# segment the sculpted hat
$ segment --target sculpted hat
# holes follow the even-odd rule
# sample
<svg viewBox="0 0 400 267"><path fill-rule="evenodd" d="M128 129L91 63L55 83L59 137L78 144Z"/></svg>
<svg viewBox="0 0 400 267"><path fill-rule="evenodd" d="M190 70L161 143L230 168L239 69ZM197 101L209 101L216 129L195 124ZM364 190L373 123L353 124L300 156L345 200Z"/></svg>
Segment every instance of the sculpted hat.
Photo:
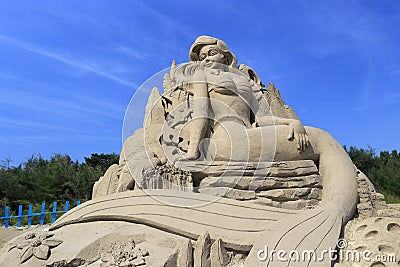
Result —
<svg viewBox="0 0 400 267"><path fill-rule="evenodd" d="M236 67L237 62L237 58L230 51L228 47L225 42L217 38L209 36L199 36L192 45L189 52L189 59L192 61L199 61L199 53L201 49L205 46L210 45L217 45L217 46L223 53L227 58L228 60L228 64L232 67Z"/></svg>

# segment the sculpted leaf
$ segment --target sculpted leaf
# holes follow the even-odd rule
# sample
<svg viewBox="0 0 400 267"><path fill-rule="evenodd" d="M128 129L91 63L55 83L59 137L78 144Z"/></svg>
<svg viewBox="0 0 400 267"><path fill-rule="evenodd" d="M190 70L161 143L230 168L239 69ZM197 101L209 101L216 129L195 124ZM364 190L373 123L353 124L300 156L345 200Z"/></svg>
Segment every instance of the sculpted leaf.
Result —
<svg viewBox="0 0 400 267"><path fill-rule="evenodd" d="M31 244L33 242L31 241L24 241L20 243L15 246L19 249L22 249Z"/></svg>
<svg viewBox="0 0 400 267"><path fill-rule="evenodd" d="M49 246L51 248L58 247L56 246L60 245L63 241L59 239L48 239L43 241L43 245Z"/></svg>
<svg viewBox="0 0 400 267"><path fill-rule="evenodd" d="M39 235L39 240L45 240L55 235L52 233L46 233L44 234L40 236Z"/></svg>
<svg viewBox="0 0 400 267"><path fill-rule="evenodd" d="M36 258L40 259L45 260L48 258L50 249L49 246L45 245L40 245L42 246L34 247L33 250L33 254Z"/></svg>
<svg viewBox="0 0 400 267"><path fill-rule="evenodd" d="M11 245L8 249L7 253L8 252L9 252L13 249L17 247L17 245Z"/></svg>
<svg viewBox="0 0 400 267"><path fill-rule="evenodd" d="M33 248L30 246L26 246L26 247L22 249L20 256L20 263L22 263L26 261L32 257L33 253Z"/></svg>
<svg viewBox="0 0 400 267"><path fill-rule="evenodd" d="M61 244L62 242L63 244L63 241L58 239L46 239L48 240L44 240L42 244L45 245L49 246L51 248L55 247Z"/></svg>

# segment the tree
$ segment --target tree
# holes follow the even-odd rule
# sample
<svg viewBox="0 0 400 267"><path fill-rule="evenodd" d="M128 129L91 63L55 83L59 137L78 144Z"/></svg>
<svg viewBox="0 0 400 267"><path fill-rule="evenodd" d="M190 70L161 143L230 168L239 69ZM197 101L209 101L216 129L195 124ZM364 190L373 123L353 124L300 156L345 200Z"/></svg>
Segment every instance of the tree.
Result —
<svg viewBox="0 0 400 267"><path fill-rule="evenodd" d="M371 181L375 186L378 192L384 193L387 203L396 203L400 202L400 155L395 149L390 153L387 151L381 151L378 158L375 152L376 151L369 146L368 149L361 149L351 146L348 152L349 155L356 167L362 171Z"/></svg>
<svg viewBox="0 0 400 267"><path fill-rule="evenodd" d="M93 153L90 158L85 157L84 159L86 164L93 167L94 169L99 168L100 168L103 173L113 164L118 164L119 160L119 155L115 153L109 154L101 154Z"/></svg>
<svg viewBox="0 0 400 267"><path fill-rule="evenodd" d="M17 210L18 204L26 203L39 204L43 201L49 202L71 200L71 201L80 200L84 201L90 199L93 185L105 172L109 166L118 162L119 157L117 153L107 154L100 154L94 153L89 157L85 157L83 164L77 161L73 161L70 156L61 154L55 154L49 159L44 159L40 154L34 155L16 167L11 166L12 159L8 158L0 162L0 209L3 210L5 205L11 206L12 210ZM365 173L376 187L378 191L384 194L388 203L400 202L400 154L395 150L389 152L383 151L377 156L374 149L370 147L366 149L361 149L351 146L348 150L348 154L358 168Z"/></svg>
<svg viewBox="0 0 400 267"><path fill-rule="evenodd" d="M49 159L44 159L40 154L32 156L17 167L10 166L11 158L0 162L0 207L3 211L5 205L10 206L13 211L17 209L18 204L26 203L39 204L43 201L47 202L71 200L80 200L84 201L90 199L93 185L104 173L111 164L118 162L119 155L114 154L92 154L91 158L86 158L84 163L73 161L69 155L55 154Z"/></svg>

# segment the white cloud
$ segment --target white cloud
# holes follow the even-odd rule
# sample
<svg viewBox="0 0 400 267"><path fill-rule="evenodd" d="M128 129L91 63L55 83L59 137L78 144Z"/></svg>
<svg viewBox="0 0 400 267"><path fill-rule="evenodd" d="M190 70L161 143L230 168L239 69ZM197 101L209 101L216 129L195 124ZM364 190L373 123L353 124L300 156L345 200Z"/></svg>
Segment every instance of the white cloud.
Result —
<svg viewBox="0 0 400 267"><path fill-rule="evenodd" d="M126 46L120 44L116 44L112 49L117 52L125 54L131 57L139 60L143 60L148 58L152 56L151 55L147 53L140 51L135 50Z"/></svg>
<svg viewBox="0 0 400 267"><path fill-rule="evenodd" d="M121 119L124 109L101 101L97 101L85 96L77 96L77 98L82 100L84 104L77 103L76 99L68 100L47 96L43 97L33 93L25 92L20 92L16 90L7 90L3 89L3 93L7 94L7 97L0 98L0 103L5 103L25 109L31 109L37 111L44 111L53 114L61 114L64 116L70 113L72 117L77 111L81 114L96 114L114 119Z"/></svg>
<svg viewBox="0 0 400 267"><path fill-rule="evenodd" d="M120 78L114 75L101 70L97 69L90 65L84 62L82 62L76 59L67 58L66 56L62 55L52 52L50 52L42 48L36 46L32 44L28 43L6 36L0 34L0 41L18 48L37 54L53 59L70 66L86 71L90 72L124 85L131 87L136 87L136 85L130 81Z"/></svg>
<svg viewBox="0 0 400 267"><path fill-rule="evenodd" d="M70 128L57 125L30 120L17 119L13 118L12 119L2 116L0 116L0 121L1 127L13 128L32 129L32 128L45 129L59 130L65 132L65 131L70 132L78 132L76 131L75 131Z"/></svg>

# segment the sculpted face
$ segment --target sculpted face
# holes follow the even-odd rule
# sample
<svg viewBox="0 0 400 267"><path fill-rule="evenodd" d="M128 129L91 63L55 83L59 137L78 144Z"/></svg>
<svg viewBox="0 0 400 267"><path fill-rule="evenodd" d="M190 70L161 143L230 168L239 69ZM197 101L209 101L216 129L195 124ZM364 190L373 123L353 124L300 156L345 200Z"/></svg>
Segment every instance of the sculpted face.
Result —
<svg viewBox="0 0 400 267"><path fill-rule="evenodd" d="M202 48L199 53L199 59L202 61L206 61L215 62L227 65L228 64L228 60L219 47L215 45L207 45Z"/></svg>

